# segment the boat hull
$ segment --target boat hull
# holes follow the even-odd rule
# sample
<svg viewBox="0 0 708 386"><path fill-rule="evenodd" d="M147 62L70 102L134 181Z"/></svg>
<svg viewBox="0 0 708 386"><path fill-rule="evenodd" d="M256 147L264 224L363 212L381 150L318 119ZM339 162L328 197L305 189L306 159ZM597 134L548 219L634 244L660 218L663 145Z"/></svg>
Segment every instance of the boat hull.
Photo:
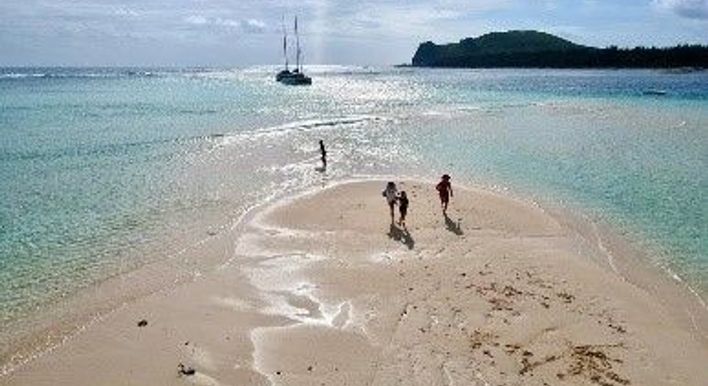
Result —
<svg viewBox="0 0 708 386"><path fill-rule="evenodd" d="M276 80L281 83L287 85L311 85L312 83L311 78L301 73L297 73L285 74L280 73L276 76Z"/></svg>
<svg viewBox="0 0 708 386"><path fill-rule="evenodd" d="M278 82L282 81L285 77L288 77L293 75L294 74L287 70L283 70L277 74L275 78Z"/></svg>

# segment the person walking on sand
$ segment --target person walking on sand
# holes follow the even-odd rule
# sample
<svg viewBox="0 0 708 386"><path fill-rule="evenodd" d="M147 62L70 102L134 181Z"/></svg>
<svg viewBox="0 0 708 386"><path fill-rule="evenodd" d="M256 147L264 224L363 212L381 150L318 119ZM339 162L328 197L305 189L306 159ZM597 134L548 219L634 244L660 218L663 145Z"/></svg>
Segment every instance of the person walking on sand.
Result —
<svg viewBox="0 0 708 386"><path fill-rule="evenodd" d="M437 184L436 189L439 193L443 214L446 214L450 197L453 197L453 192L450 181L450 177L448 174L444 174L441 181Z"/></svg>
<svg viewBox="0 0 708 386"><path fill-rule="evenodd" d="M394 207L396 203L397 199L397 190L396 186L394 182L388 182L386 187L382 194L386 199L390 209L391 224L394 224Z"/></svg>
<svg viewBox="0 0 708 386"><path fill-rule="evenodd" d="M323 167L323 169L326 169L327 165L327 161L326 156L327 154L323 140L319 140L320 151L321 155L321 159Z"/></svg>
<svg viewBox="0 0 708 386"><path fill-rule="evenodd" d="M401 191L399 197L398 196L400 216L398 224L403 227L405 230L406 226L405 219L406 219L407 211L409 203L406 192L405 191Z"/></svg>

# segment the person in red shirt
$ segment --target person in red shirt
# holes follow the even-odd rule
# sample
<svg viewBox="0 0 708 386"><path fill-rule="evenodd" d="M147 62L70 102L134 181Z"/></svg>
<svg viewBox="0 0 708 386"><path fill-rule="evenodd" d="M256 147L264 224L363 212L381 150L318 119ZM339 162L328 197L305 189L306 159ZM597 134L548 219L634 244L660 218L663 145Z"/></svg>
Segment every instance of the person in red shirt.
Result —
<svg viewBox="0 0 708 386"><path fill-rule="evenodd" d="M450 181L450 177L448 174L444 174L441 181L437 184L436 189L439 193L442 209L444 214L446 213L450 197L454 196Z"/></svg>

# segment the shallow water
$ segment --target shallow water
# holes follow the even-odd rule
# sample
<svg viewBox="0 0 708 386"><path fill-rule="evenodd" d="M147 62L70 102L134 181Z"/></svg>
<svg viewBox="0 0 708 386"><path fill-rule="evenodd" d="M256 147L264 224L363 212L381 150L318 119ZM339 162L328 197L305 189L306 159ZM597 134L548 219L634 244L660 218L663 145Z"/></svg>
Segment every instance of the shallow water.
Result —
<svg viewBox="0 0 708 386"><path fill-rule="evenodd" d="M598 221L607 222L648 249L653 262L671 269L704 294L708 291L708 219L706 196L708 161L708 72L673 74L655 71L527 70L443 70L340 67L312 67L313 87L301 88L283 87L272 80L275 68L262 67L245 69L101 69L0 68L0 320L4 326L96 282L168 257L205 234L230 226L252 204L334 180L365 174L435 177L443 172L452 173L454 181L502 188L546 202L579 209ZM325 174L318 172L318 139L327 143L331 166ZM645 90L666 90L666 96L645 96Z"/></svg>

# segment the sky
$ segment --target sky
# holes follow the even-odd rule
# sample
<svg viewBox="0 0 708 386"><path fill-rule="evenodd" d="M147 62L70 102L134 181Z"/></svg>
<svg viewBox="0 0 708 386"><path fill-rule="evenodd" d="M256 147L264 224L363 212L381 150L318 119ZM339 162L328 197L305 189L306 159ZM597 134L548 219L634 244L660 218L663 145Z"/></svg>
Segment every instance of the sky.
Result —
<svg viewBox="0 0 708 386"><path fill-rule="evenodd" d="M533 29L552 33L581 44L597 46L664 46L685 43L708 44L708 0L377 0L5 0L0 0L0 66L47 65L88 66L244 66L281 63L282 59L282 31L284 22L292 30L292 17L298 14L305 63L375 65L409 63L419 43L430 40L440 44L495 31Z"/></svg>

